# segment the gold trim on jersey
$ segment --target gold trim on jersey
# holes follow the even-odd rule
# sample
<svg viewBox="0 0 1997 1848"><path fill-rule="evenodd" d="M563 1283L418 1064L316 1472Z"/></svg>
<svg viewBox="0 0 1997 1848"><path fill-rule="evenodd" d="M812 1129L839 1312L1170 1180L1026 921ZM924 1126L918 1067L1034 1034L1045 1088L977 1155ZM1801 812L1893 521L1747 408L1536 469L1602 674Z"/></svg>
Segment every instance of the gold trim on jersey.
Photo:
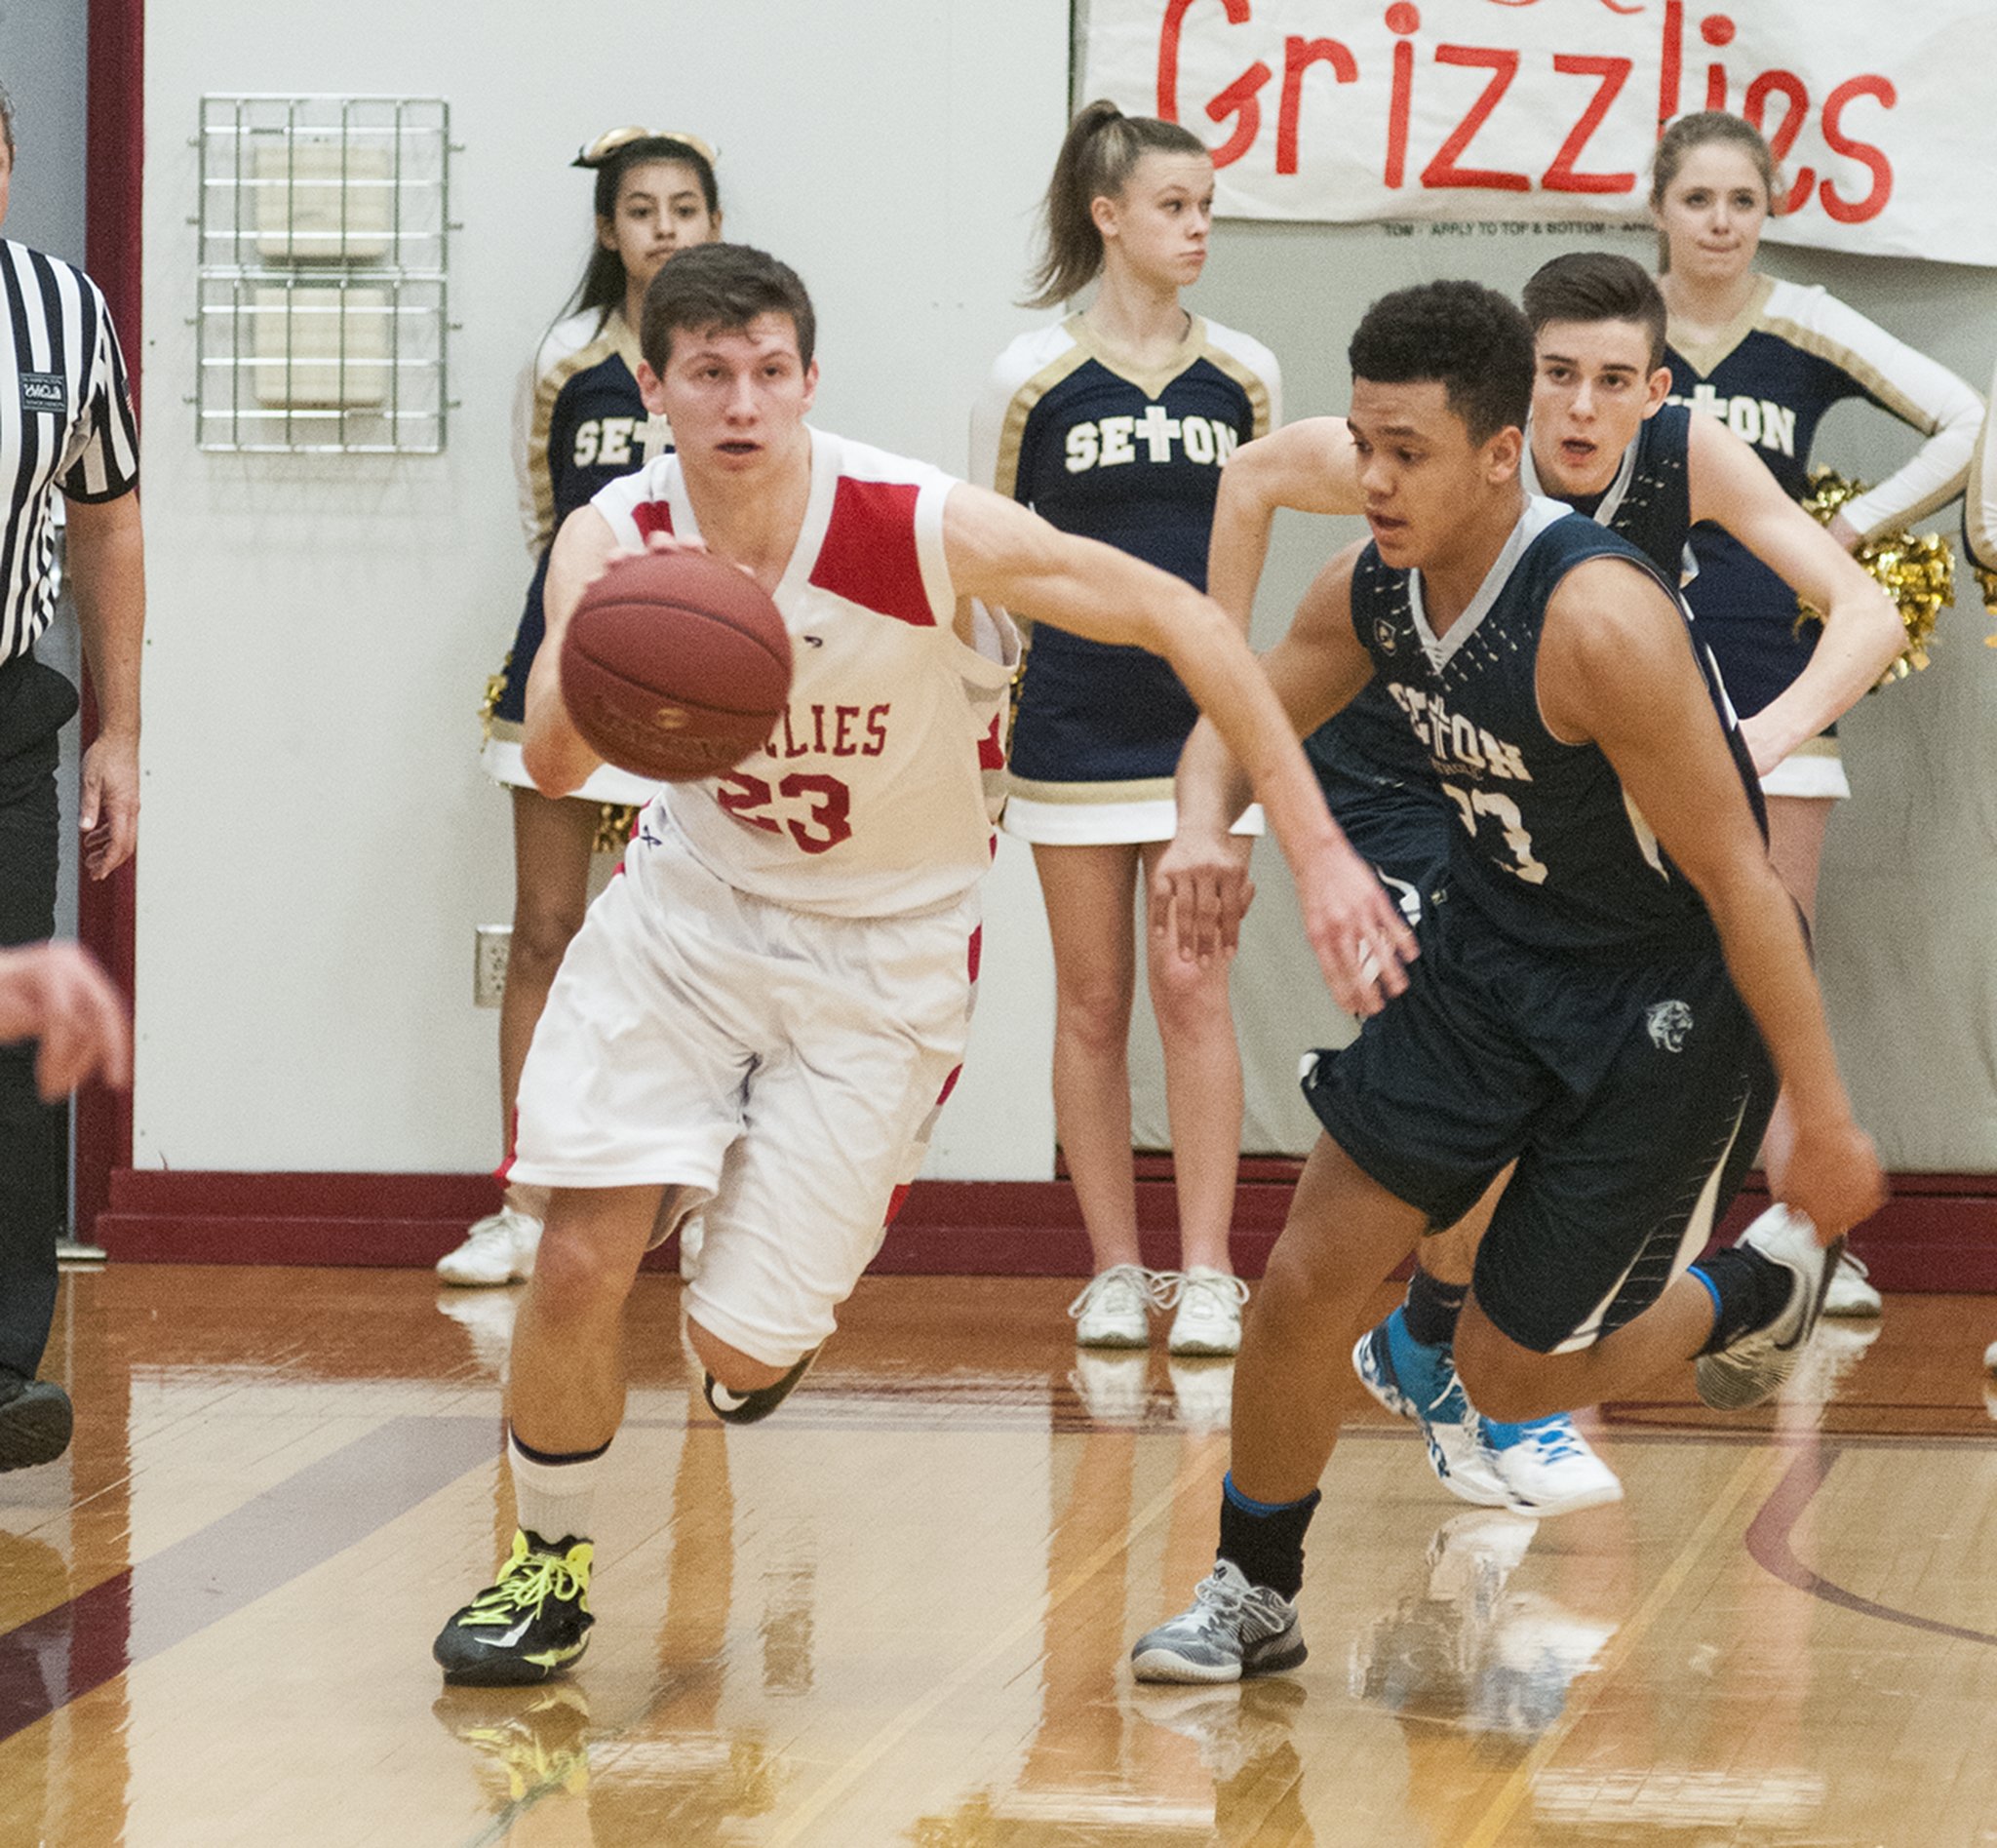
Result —
<svg viewBox="0 0 1997 1848"><path fill-rule="evenodd" d="M1757 275L1752 291L1741 311L1724 327L1707 340L1697 341L1685 339L1676 319L1667 320L1666 342L1703 378L1708 377L1749 334L1760 327L1762 313L1775 286L1774 279Z"/></svg>
<svg viewBox="0 0 1997 1848"><path fill-rule="evenodd" d="M1007 498L1017 498L1017 471L1026 423L1042 397L1095 356L1078 342L1029 377L1014 392L1008 402L1000 433L993 485L996 491Z"/></svg>
<svg viewBox="0 0 1997 1848"><path fill-rule="evenodd" d="M551 366L536 384L529 440L529 472L536 517L535 555L551 544L555 535L556 512L548 447L554 408L561 391L574 375L613 356L622 359L635 383L642 355L637 334L619 312L610 311L594 338ZM649 417L642 460L648 461L657 451L648 431L650 423L664 424L664 418Z"/></svg>
<svg viewBox="0 0 1997 1848"><path fill-rule="evenodd" d="M1175 783L1171 776L1122 781L1080 782L1047 782L1022 777L1015 771L1009 773L1009 795L1026 801L1051 805L1111 805L1174 799Z"/></svg>

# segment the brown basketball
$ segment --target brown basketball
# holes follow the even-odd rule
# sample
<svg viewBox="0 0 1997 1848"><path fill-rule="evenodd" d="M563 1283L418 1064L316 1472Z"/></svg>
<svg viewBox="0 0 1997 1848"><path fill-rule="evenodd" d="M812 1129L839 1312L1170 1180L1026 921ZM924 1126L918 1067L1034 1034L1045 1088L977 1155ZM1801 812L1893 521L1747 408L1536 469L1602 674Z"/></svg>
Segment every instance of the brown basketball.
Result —
<svg viewBox="0 0 1997 1848"><path fill-rule="evenodd" d="M792 674L791 642L773 600L743 571L700 552L661 551L619 560L585 590L566 633L559 666L563 700L578 732L606 761L637 775L659 781L696 780L727 770L763 746L785 709Z"/></svg>

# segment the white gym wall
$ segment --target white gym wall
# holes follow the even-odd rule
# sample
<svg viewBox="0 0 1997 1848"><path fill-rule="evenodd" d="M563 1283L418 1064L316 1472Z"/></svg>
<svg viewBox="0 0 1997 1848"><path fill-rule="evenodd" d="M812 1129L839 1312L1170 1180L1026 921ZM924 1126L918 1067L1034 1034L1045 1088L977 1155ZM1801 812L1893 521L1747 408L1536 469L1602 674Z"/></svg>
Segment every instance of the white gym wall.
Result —
<svg viewBox="0 0 1997 1848"><path fill-rule="evenodd" d="M511 917L508 801L476 769L479 693L509 644L529 571L517 525L507 421L517 371L578 276L589 245L590 176L567 166L579 143L620 123L691 128L717 143L728 232L793 261L815 293L824 376L817 418L829 428L964 469L968 407L993 355L1032 318L1016 310L1034 207L1065 122L1070 13L1064 0L745 7L712 0L646 7L359 0L333 9L226 0L152 0L146 21L144 489L151 585L137 941L138 1044L134 1160L140 1169L445 1171L489 1167L498 1157L494 1012L472 1007L473 928ZM197 112L203 93L434 94L450 101L453 158L450 440L437 457L229 455L197 452L192 418ZM993 882L979 1038L930 1167L962 1178L1051 1173L1051 978L1031 867L1010 845Z"/></svg>

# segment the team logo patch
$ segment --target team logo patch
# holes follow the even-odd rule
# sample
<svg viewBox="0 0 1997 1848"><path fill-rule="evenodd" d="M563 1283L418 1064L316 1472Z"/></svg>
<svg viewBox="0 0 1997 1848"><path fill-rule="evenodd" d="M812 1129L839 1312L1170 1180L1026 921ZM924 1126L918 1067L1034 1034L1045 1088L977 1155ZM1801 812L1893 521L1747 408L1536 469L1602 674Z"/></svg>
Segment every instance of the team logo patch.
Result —
<svg viewBox="0 0 1997 1848"><path fill-rule="evenodd" d="M1375 646L1384 653L1391 655L1396 651L1397 640L1394 629L1387 618L1376 618L1373 629Z"/></svg>
<svg viewBox="0 0 1997 1848"><path fill-rule="evenodd" d="M1673 1053L1680 1052L1694 1023L1692 1011L1682 1001L1673 1000L1653 1004L1645 1012L1650 1039L1660 1049Z"/></svg>
<svg viewBox="0 0 1997 1848"><path fill-rule="evenodd" d="M20 376L21 409L26 413L45 413L65 414L68 408L66 385L63 376L59 374L21 373Z"/></svg>

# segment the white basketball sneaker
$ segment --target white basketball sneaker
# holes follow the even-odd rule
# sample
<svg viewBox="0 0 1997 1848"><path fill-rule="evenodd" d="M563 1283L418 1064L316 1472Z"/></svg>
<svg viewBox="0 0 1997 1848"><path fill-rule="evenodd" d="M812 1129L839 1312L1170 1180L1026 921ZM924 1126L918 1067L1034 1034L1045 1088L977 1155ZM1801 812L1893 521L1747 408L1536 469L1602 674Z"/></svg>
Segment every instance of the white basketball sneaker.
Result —
<svg viewBox="0 0 1997 1848"><path fill-rule="evenodd" d="M1569 1415L1558 1414L1532 1421L1508 1424L1481 1419L1478 1432L1488 1461L1508 1493L1511 1508L1543 1518L1620 1501L1625 1491L1619 1477L1589 1445Z"/></svg>
<svg viewBox="0 0 1997 1848"><path fill-rule="evenodd" d="M1155 1299L1160 1308L1177 1307L1168 1337L1168 1352L1179 1357L1231 1357L1238 1354L1241 1340L1241 1310L1249 1295L1249 1286L1237 1277L1210 1267L1194 1266L1184 1272L1165 1274L1158 1278Z"/></svg>
<svg viewBox="0 0 1997 1848"><path fill-rule="evenodd" d="M1076 1341L1083 1348L1140 1348L1148 1346L1150 1338L1149 1316L1155 1285L1153 1275L1138 1264L1118 1264L1095 1276L1069 1307L1069 1314L1077 1319Z"/></svg>
<svg viewBox="0 0 1997 1848"><path fill-rule="evenodd" d="M530 1276L542 1231L542 1220L509 1206L473 1223L463 1242L436 1263L436 1273L443 1281L457 1286L504 1285Z"/></svg>
<svg viewBox="0 0 1997 1848"><path fill-rule="evenodd" d="M1821 1315L1830 1317L1877 1317L1882 1314L1883 1300L1880 1291L1870 1283L1866 1265L1847 1249L1841 1256L1826 1290Z"/></svg>
<svg viewBox="0 0 1997 1848"><path fill-rule="evenodd" d="M1742 1334L1718 1352L1700 1356L1696 1362L1696 1384L1701 1399L1717 1410L1737 1410L1762 1403L1775 1395L1793 1372L1821 1316L1823 1298L1845 1243L1842 1238L1821 1246L1808 1218L1779 1203L1758 1217L1737 1241L1788 1273L1788 1296L1773 1322Z"/></svg>

